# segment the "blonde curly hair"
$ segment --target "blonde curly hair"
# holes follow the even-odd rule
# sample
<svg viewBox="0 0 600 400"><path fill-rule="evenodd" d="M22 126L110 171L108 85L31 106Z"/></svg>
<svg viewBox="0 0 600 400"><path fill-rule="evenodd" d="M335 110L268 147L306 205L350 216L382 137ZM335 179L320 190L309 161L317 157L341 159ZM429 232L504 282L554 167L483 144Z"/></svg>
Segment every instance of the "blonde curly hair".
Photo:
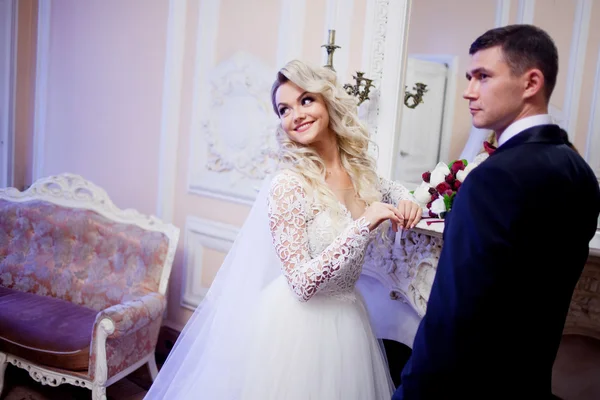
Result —
<svg viewBox="0 0 600 400"><path fill-rule="evenodd" d="M359 199L368 205L382 199L378 187L379 179L376 172L374 159L369 155L368 150L370 144L374 145L365 126L359 119L357 113L357 100L348 94L338 82L335 72L325 67L315 67L298 60L293 60L285 65L278 73L271 91L271 98L274 111L279 116L276 100L276 93L280 86L287 82L292 82L307 92L319 94L323 97L329 114L329 127L335 134L342 165L350 176ZM279 146L278 157L284 167L296 173L305 180L315 197L326 207L343 214L341 204L325 182L326 172L325 163L314 149L291 140L280 124L276 133Z"/></svg>

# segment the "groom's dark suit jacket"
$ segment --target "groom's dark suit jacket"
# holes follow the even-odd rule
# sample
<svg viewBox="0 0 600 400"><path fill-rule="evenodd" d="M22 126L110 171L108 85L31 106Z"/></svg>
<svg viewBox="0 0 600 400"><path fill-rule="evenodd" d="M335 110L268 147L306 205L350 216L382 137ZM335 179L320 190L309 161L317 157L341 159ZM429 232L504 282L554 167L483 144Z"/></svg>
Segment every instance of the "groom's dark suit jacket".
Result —
<svg viewBox="0 0 600 400"><path fill-rule="evenodd" d="M565 144L565 133L557 125L543 125L527 129L509 140L469 174L459 191L445 225L443 248L429 300L427 312L420 325L414 342L412 355L403 372L401 385L394 395L393 400L452 399L551 399L551 374L572 295L589 253L589 243L595 232L600 208L599 186L592 170L582 158Z"/></svg>

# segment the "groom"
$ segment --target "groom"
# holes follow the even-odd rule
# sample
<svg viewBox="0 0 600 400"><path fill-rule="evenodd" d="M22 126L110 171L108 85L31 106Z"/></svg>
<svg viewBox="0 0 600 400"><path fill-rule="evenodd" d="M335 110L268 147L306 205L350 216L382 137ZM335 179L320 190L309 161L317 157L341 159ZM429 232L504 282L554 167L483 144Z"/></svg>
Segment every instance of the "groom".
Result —
<svg viewBox="0 0 600 400"><path fill-rule="evenodd" d="M469 84L463 96L468 100L474 126L496 131L499 146L488 159L470 173L459 192L445 224L444 245L429 300L427 312L420 325L414 342L412 356L402 373L402 383L392 400L455 399L550 399L552 370L573 291L588 257L589 243L595 232L600 208L599 184L590 167L569 145L565 132L553 124L548 112L548 102L556 82L558 67L557 50L552 40L544 31L529 25L513 25L491 30L479 37L470 47L471 60L466 74Z"/></svg>

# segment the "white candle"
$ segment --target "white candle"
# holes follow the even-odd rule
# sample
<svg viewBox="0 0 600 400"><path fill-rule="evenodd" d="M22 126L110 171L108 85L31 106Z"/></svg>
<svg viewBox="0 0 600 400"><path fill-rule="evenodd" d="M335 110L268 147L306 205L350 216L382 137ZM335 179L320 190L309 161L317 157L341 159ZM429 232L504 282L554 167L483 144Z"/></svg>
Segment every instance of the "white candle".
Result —
<svg viewBox="0 0 600 400"><path fill-rule="evenodd" d="M330 45L334 45L335 43L335 30L329 30L329 35L328 44Z"/></svg>

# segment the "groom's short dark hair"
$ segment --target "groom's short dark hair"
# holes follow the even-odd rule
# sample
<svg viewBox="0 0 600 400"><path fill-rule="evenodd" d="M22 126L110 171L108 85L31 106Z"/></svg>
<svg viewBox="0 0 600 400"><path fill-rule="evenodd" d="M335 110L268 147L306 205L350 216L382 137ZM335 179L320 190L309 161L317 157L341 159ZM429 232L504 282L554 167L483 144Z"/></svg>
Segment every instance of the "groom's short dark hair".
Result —
<svg viewBox="0 0 600 400"><path fill-rule="evenodd" d="M532 25L522 24L515 24L489 30L475 40L470 47L469 54L472 55L482 50L497 46L501 47L505 60L513 74L520 75L532 68L538 68L544 75L546 100L549 100L555 86L558 72L558 52L555 44L551 37L543 30Z"/></svg>

